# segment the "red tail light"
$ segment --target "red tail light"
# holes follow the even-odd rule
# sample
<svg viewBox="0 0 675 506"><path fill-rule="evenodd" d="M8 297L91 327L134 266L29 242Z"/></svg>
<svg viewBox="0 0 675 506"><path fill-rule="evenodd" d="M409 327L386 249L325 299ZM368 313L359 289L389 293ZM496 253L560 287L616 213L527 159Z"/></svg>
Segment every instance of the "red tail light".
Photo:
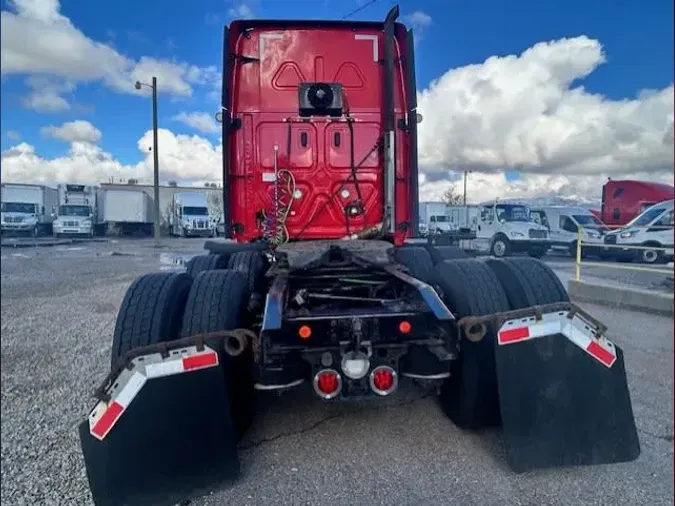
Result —
<svg viewBox="0 0 675 506"><path fill-rule="evenodd" d="M397 374L390 366L379 366L372 371L370 377L370 384L372 389L376 394L384 396L393 392L397 386Z"/></svg>
<svg viewBox="0 0 675 506"><path fill-rule="evenodd" d="M321 397L325 399L331 399L335 397L340 393L342 385L342 380L340 375L335 370L329 369L325 369L320 371L315 375L313 383L315 392Z"/></svg>

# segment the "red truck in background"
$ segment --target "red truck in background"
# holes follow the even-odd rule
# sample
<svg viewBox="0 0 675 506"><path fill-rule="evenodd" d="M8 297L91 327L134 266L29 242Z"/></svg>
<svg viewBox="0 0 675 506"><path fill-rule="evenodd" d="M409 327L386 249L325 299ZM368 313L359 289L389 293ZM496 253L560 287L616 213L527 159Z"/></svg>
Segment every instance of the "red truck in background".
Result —
<svg viewBox="0 0 675 506"><path fill-rule="evenodd" d="M610 180L603 185L601 210L590 210L593 214L605 224L611 226L620 226L624 225L650 207L663 201L673 199L675 195L675 188L671 185L653 182L630 180Z"/></svg>

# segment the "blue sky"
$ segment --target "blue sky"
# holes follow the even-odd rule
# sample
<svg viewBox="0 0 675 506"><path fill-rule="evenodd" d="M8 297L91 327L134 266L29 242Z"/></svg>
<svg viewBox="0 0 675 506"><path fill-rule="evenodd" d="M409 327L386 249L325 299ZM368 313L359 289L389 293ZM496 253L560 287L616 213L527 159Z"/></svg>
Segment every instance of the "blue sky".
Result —
<svg viewBox="0 0 675 506"><path fill-rule="evenodd" d="M640 2L625 0L549 0L545 1L467 0L400 0L402 21L417 11L427 17L418 17L417 76L420 90L450 69L480 63L490 57L521 53L539 42L583 35L601 42L608 61L596 69L581 83L588 93L601 95L612 101L633 98L642 89L662 90L673 82L673 0L647 0ZM250 0L244 4L233 0L150 1L146 2L71 0L62 2L60 12L89 39L112 47L119 53L136 61L143 57L180 62L201 67L215 66L220 73L222 57L222 26L230 21L232 12L251 13L260 18L339 18L370 1L366 0ZM43 135L40 128L75 120L87 120L103 133L98 145L122 164L133 164L143 160L136 143L151 125L151 104L149 98L121 92L96 80L89 82L77 80L73 89L60 92L71 105L70 109L51 113L36 112L21 105L28 90L26 80L32 73L3 74L2 99L2 150L18 142L8 137L8 131L18 132L22 141L34 146L41 156L48 159L64 155L70 149L67 143ZM220 134L200 132L172 118L182 112L204 111L210 113L218 111L218 102L213 98L214 85L194 86L191 97L160 94L160 125L178 134L199 135L217 145ZM390 0L377 0L354 15L352 19L381 19L394 2ZM8 0L3 0L1 9L15 11ZM19 2L48 2L52 0L15 0ZM508 179L517 178L517 171L510 170Z"/></svg>

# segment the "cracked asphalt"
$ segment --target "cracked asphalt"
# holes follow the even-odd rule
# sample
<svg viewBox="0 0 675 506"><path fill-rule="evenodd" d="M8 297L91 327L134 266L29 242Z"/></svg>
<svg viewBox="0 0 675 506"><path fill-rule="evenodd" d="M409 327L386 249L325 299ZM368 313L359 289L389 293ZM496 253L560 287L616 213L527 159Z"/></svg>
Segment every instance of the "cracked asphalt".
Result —
<svg viewBox="0 0 675 506"><path fill-rule="evenodd" d="M636 462L606 466L548 470L516 475L505 464L502 431L462 432L442 414L433 396L412 385L404 385L395 397L373 403L336 405L319 402L306 390L260 395L254 425L240 445L242 477L232 488L190 501L190 506L251 505L431 505L446 504L523 505L634 504L657 505L673 504L673 319L585 304L585 308L610 327L609 337L624 349L630 389L643 452ZM1 441L2 503L14 505L91 505L75 427L94 405L90 394L106 373L111 335L118 307L127 287L137 275L150 271L180 269L181 259L202 251L202 240L173 240L160 252L151 247L151 241L87 244L23 250L2 248L1 271Z"/></svg>

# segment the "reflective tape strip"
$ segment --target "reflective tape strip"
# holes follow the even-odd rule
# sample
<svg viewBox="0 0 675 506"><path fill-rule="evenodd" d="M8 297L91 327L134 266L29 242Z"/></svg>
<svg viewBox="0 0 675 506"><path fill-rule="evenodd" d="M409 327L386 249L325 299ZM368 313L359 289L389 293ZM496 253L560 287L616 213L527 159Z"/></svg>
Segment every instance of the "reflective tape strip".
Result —
<svg viewBox="0 0 675 506"><path fill-rule="evenodd" d="M561 326L559 321L536 323L532 325L502 330L498 333L498 340L499 344L508 344L553 334L560 333Z"/></svg>
<svg viewBox="0 0 675 506"><path fill-rule="evenodd" d="M90 433L100 441L106 436L141 389L146 381L146 377L138 372L134 372L131 376L126 384L111 400L102 412L95 415L93 419L90 419ZM105 406L104 402L100 404Z"/></svg>
<svg viewBox="0 0 675 506"><path fill-rule="evenodd" d="M219 365L218 353L211 351L207 351L196 355L153 364L147 364L145 367L145 373L148 379L166 376L186 372L193 371L215 366Z"/></svg>
<svg viewBox="0 0 675 506"><path fill-rule="evenodd" d="M607 367L611 367L616 360L616 352L613 345L605 339L597 340L593 339L580 329L569 323L563 329L563 334L571 341L590 355Z"/></svg>

